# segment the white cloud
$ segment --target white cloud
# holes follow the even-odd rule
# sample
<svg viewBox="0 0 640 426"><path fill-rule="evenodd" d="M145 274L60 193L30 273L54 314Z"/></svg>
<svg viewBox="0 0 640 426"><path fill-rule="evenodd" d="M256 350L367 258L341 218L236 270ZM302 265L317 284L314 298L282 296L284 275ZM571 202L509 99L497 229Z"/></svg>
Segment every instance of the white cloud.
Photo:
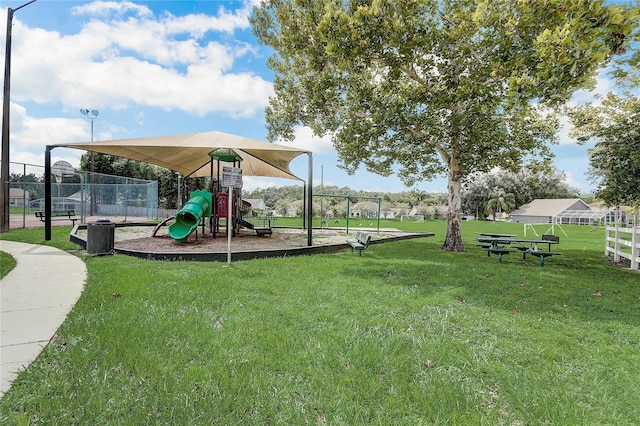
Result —
<svg viewBox="0 0 640 426"><path fill-rule="evenodd" d="M19 144L21 148L42 153L46 145L50 145L58 143L65 143L71 141L89 140L89 134L86 122L81 119L49 118L38 119L33 117L28 116L25 108L17 104L11 103L11 139L12 143Z"/></svg>
<svg viewBox="0 0 640 426"><path fill-rule="evenodd" d="M152 15L152 11L145 6L138 5L132 2L126 1L95 1L90 3L75 7L72 12L75 14L85 14L94 16L109 17L116 15L122 15L130 11L142 16L148 16Z"/></svg>
<svg viewBox="0 0 640 426"><path fill-rule="evenodd" d="M198 116L218 111L234 117L251 117L264 109L273 90L272 83L251 72L234 72L233 68L237 60L255 56L256 48L234 40L224 42L201 39L210 31L227 32L248 27L248 6L231 14L220 7L216 16L192 15L177 17L167 14L157 19L147 8L130 2L94 2L76 8L76 13L91 14L92 18L77 34L62 35L58 32L30 28L15 18L13 32L21 36L14 37L12 61L12 98L17 101L34 101L40 104L55 103L71 108L89 104L96 108L124 109L134 104L172 110L181 110Z"/></svg>
<svg viewBox="0 0 640 426"><path fill-rule="evenodd" d="M615 91L615 83L608 74L612 71L607 68L600 70L596 78L596 87L592 90L579 90L574 93L569 103L569 106L587 104L585 103L597 101L597 98L602 97L610 92Z"/></svg>
<svg viewBox="0 0 640 426"><path fill-rule="evenodd" d="M573 173L569 171L564 171L565 177L564 182L571 187L575 188L581 191L587 190L591 188L590 187L586 182L579 181L575 178Z"/></svg>
<svg viewBox="0 0 640 426"><path fill-rule="evenodd" d="M11 102L10 118L11 122L10 131L10 162L40 165L44 164L44 152L47 145L80 141L90 140L90 132L86 121L81 118L71 119L55 117L51 118L36 118L28 115L27 110L20 105ZM73 150L62 150L58 149L52 151L52 161L64 160L69 162L75 167L79 166L80 157L85 151ZM11 172L22 173L22 170L14 170L17 166L11 164Z"/></svg>
<svg viewBox="0 0 640 426"><path fill-rule="evenodd" d="M580 90L574 93L571 99L567 104L570 107L592 103L596 105L600 102L600 99L610 92L616 91L615 83L609 76L610 69L601 69L596 78L596 87L592 90ZM569 134L571 127L569 120L567 116L562 116L560 119L560 127L558 137L558 141L560 145L573 144L577 144L576 140L570 137Z"/></svg>
<svg viewBox="0 0 640 426"><path fill-rule="evenodd" d="M571 129L568 116L561 116L560 119L560 125L558 133L558 142L560 145L567 144L574 144L577 142L568 135Z"/></svg>
<svg viewBox="0 0 640 426"><path fill-rule="evenodd" d="M243 176L243 191L247 191L249 192L258 189L263 189L281 186L281 183L274 180L270 178L266 178L249 176Z"/></svg>
<svg viewBox="0 0 640 426"><path fill-rule="evenodd" d="M329 135L325 135L324 137L318 137L314 135L312 129L307 127L299 126L294 129L294 135L295 139L292 141L276 141L280 144L294 147L300 149L313 152L313 154L323 154L335 152Z"/></svg>

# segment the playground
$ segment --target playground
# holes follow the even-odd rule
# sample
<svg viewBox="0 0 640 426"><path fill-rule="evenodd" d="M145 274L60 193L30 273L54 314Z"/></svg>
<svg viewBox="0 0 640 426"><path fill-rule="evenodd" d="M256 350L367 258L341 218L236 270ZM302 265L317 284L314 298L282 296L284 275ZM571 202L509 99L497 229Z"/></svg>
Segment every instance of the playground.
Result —
<svg viewBox="0 0 640 426"><path fill-rule="evenodd" d="M225 261L228 251L228 241L224 234L218 232L215 237L210 233L192 232L186 240L178 241L171 235L169 227L160 227L156 232L153 224L116 224L114 236L114 252L147 259L168 260ZM350 237L343 228L313 229L313 245L307 245L307 230L300 228L274 228L270 237L258 237L252 230L244 229L236 232L231 241L231 250L234 260L243 260L259 258L291 256L338 252L351 250L347 242ZM433 236L433 233L407 232L392 228L369 230L372 240L372 244ZM87 226L79 226L73 231L72 240L82 246L86 246L87 234Z"/></svg>
<svg viewBox="0 0 640 426"><path fill-rule="evenodd" d="M194 260L219 260L217 256L210 254L235 253L236 258L248 258L336 252L350 248L347 241L352 233L363 229L349 229L351 196L318 194L321 204L325 198L333 204L335 197L344 198L346 202L345 229L330 229L330 221L338 222L335 216L322 213L323 220L317 227L313 227L312 153L294 148L258 141L219 132L202 133L88 143L72 143L47 146L45 154L45 177L49 179L45 184L44 210L38 218L45 223L45 240L51 239L51 222L59 217L71 219L69 212L56 211L53 207L50 175L56 168L51 166L51 151L55 148L73 148L120 156L171 169L183 177L208 177L208 183L203 187L183 191L181 207L175 214L160 221L153 229L135 230L130 226L123 232L123 224L117 224L117 236L113 237L113 247L104 250L153 259ZM303 225L295 230L275 227L277 218L259 213L256 208L242 198L243 176L257 176L292 179L305 182L302 212ZM407 234L394 230L382 234L380 227L380 200L375 197L357 197L377 199L376 225L366 232L375 231L371 243L400 239L429 236L434 234ZM305 153L308 157L308 175L306 181L293 174L290 168L291 161ZM72 232L71 240L87 249L87 240L96 241L90 235L82 236L83 229L94 229L90 223L82 221ZM354 218L361 219L361 212L354 212ZM195 259L197 253L208 254Z"/></svg>

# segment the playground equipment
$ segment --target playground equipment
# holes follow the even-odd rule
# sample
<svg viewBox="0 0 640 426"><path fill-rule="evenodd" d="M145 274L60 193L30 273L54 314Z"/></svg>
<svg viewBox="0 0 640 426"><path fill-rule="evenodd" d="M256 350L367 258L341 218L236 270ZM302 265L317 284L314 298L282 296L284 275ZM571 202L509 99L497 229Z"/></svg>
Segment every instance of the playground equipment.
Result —
<svg viewBox="0 0 640 426"><path fill-rule="evenodd" d="M212 195L209 191L198 190L191 192L189 201L184 206L177 214L173 223L168 228L168 232L171 237L180 242L185 242L190 234L197 229L201 222L202 218L207 217L211 217L212 213Z"/></svg>
<svg viewBox="0 0 640 426"><path fill-rule="evenodd" d="M381 231L380 230L380 219L381 201L381 197L358 196L335 194L313 194L313 197L317 197L322 199L327 198L344 198L346 201L346 232L349 233L350 219L352 215L351 209L351 205L352 199L358 200L362 199L373 200L377 200L377 232ZM330 224L330 218L325 219L321 220L321 228L328 227ZM340 222L336 219L334 223L335 223L336 227ZM370 223L370 226L373 226L373 223Z"/></svg>
<svg viewBox="0 0 640 426"><path fill-rule="evenodd" d="M235 235L241 226L255 231L259 236L266 235L271 235L271 218L264 219L259 226L246 216L251 214L251 204L241 199L241 189L237 187L222 186L220 178L220 161L232 163L235 167L240 165L242 159L233 149L221 148L210 152L211 166L210 177L211 181L209 191L200 190L191 192L189 200L177 214L173 223L168 227L168 232L171 237L180 242L185 242L191 233L197 230L198 225L202 225L204 234L205 223L204 218L209 218L209 225L211 233L214 239L219 231L221 220L224 220L228 233ZM218 164L216 176L214 178L214 160ZM164 226L164 221L154 229L154 236L160 226Z"/></svg>

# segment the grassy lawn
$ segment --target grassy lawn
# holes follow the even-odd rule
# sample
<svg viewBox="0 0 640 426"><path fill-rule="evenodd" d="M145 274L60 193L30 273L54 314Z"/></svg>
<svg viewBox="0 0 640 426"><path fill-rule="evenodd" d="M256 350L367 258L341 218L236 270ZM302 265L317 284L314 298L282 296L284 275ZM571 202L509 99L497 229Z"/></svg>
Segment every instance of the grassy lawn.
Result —
<svg viewBox="0 0 640 426"><path fill-rule="evenodd" d="M0 279L8 274L16 265L16 260L9 254L0 250Z"/></svg>
<svg viewBox="0 0 640 426"><path fill-rule="evenodd" d="M474 245L474 231L524 234L522 225L506 223L463 222L466 253L447 253L440 250L446 227L442 220L422 223L384 221L381 226L436 232L436 237L373 245L360 257L349 253L246 261L233 264L147 261L123 256L86 257L88 276L85 291L54 339L0 401L0 421L4 424L408 424L565 425L636 424L640 416L640 273L613 267L604 257L604 229L566 225L556 250L563 254L547 260L541 269L537 259L511 254L501 264ZM42 243L42 231L16 230L1 237ZM54 246L70 249L67 234L71 227L54 227Z"/></svg>

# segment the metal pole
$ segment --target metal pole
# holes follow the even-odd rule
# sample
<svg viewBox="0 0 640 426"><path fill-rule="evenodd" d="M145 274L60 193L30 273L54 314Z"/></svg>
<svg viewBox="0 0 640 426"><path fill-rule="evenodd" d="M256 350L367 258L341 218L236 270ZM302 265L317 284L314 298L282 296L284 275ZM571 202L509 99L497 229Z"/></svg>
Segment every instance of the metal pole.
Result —
<svg viewBox="0 0 640 426"><path fill-rule="evenodd" d="M127 176L125 179L125 191L124 200L125 204L124 208L125 212L125 217L124 221L127 222L128 216L128 210L129 192L129 188L128 183L129 179Z"/></svg>
<svg viewBox="0 0 640 426"><path fill-rule="evenodd" d="M81 222L79 223L83 224L86 222L85 195L85 181L82 173L81 171L78 175L80 179L81 185L81 194L80 211L81 219L80 217Z"/></svg>
<svg viewBox="0 0 640 426"><path fill-rule="evenodd" d="M52 196L51 191L51 152L52 146L46 146L45 155L45 198L44 202L45 220L45 240L47 241L51 240L51 235L52 231L51 226L51 200Z"/></svg>
<svg viewBox="0 0 640 426"><path fill-rule="evenodd" d="M229 185L228 190L228 196L227 203L228 201L227 222L227 264L230 265L231 263L231 250L232 228L232 202L233 204L232 195L232 187L233 186Z"/></svg>
<svg viewBox="0 0 640 426"><path fill-rule="evenodd" d="M90 153L90 174L89 178L90 186L90 210L89 215L93 217L96 206L95 201L95 178L94 174L95 168L94 164L95 162L95 156L93 150ZM80 110L81 114L86 116L90 121L90 132L91 142L95 141L94 140L94 121L99 114L99 110L82 108Z"/></svg>
<svg viewBox="0 0 640 426"><path fill-rule="evenodd" d="M302 225L303 229L307 229L306 223L307 214L306 216L307 199L306 196L307 196L309 183L308 185L305 181L303 188L303 200ZM309 224L309 227L311 227L311 224Z"/></svg>
<svg viewBox="0 0 640 426"><path fill-rule="evenodd" d="M7 18L5 48L5 62L4 79L3 102L2 138L1 145L0 168L0 232L5 232L9 231L9 215L10 211L9 200L9 169L10 159L9 155L10 137L10 85L11 63L12 23L14 12L36 1L37 0L33 0L15 9L7 8Z"/></svg>
<svg viewBox="0 0 640 426"><path fill-rule="evenodd" d="M182 206L181 184L181 176L178 172L177 181L178 188L178 192L177 209L180 209Z"/></svg>
<svg viewBox="0 0 640 426"><path fill-rule="evenodd" d="M26 228L26 208L27 204L26 191L27 184L26 169L26 164L23 164L23 228Z"/></svg>
<svg viewBox="0 0 640 426"><path fill-rule="evenodd" d="M90 161L90 216L94 216L95 206L95 177L94 172L95 168L94 163L95 159L94 152L91 150ZM90 118L91 126L91 142L93 142L93 131L94 133L93 119ZM88 118L90 116L87 114Z"/></svg>
<svg viewBox="0 0 640 426"><path fill-rule="evenodd" d="M350 209L350 202L351 196L347 196L346 198L347 202L346 221L346 232L348 235L349 231L349 227Z"/></svg>
<svg viewBox="0 0 640 426"><path fill-rule="evenodd" d="M312 188L313 176L313 161L312 154L311 150L308 154L308 175L309 189L307 193L307 203L310 207L307 209L308 221L309 225L307 229L307 242L308 246L312 246L312 210L311 205L312 207L313 192Z"/></svg>
<svg viewBox="0 0 640 426"><path fill-rule="evenodd" d="M6 43L4 79L3 106L2 137L2 149L0 171L0 189L1 197L0 208L1 212L0 217L0 232L5 232L9 231L9 209L10 211L9 201L9 138L10 100L11 37L12 21L14 10L8 7L7 12Z"/></svg>
<svg viewBox="0 0 640 426"><path fill-rule="evenodd" d="M321 197L321 207L320 214L321 222L324 216L324 212L323 203L324 197ZM323 176L323 165L321 165L321 192L324 193Z"/></svg>

